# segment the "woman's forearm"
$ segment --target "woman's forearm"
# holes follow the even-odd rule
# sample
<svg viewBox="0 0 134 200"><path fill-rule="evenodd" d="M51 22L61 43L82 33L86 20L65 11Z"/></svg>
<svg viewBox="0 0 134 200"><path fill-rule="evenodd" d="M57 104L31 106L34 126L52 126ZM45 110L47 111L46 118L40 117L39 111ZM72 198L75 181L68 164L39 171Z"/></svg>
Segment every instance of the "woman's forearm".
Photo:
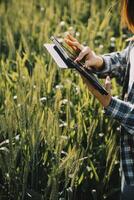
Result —
<svg viewBox="0 0 134 200"><path fill-rule="evenodd" d="M98 100L105 109L110 103L112 96L110 94L106 95L103 95L98 92L99 91L93 90L92 93Z"/></svg>
<svg viewBox="0 0 134 200"><path fill-rule="evenodd" d="M111 97L110 91L108 95L103 95L90 84L89 81L88 81L84 78L82 77L84 81L84 82L87 86L89 90L98 100L105 109L109 104L111 100L112 96ZM105 83L107 88L106 88L109 92L110 90L110 85L108 81L110 80L106 81L106 83Z"/></svg>
<svg viewBox="0 0 134 200"><path fill-rule="evenodd" d="M106 95L103 95L98 92L99 91L91 87L89 87L89 89L91 92L98 100L100 102L102 106L106 108L109 104L111 100L112 96L110 94Z"/></svg>

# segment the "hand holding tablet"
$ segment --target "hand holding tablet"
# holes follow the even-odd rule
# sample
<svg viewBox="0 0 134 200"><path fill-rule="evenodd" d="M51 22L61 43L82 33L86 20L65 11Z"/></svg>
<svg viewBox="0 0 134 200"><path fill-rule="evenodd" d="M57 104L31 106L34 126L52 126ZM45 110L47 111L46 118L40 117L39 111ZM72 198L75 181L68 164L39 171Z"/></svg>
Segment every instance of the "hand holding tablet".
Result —
<svg viewBox="0 0 134 200"><path fill-rule="evenodd" d="M44 46L48 51L55 61L60 68L72 68L76 69L79 73L89 81L92 86L96 89L103 95L108 95L108 93L105 88L101 85L95 76L94 74L93 76L93 70L86 69L80 61L76 62L75 63L76 55L74 54L66 48L66 47L59 43L59 41L53 36L52 35L51 39L53 43L51 44L44 44ZM79 48L75 49L76 51L80 52L80 47L81 49L80 45ZM74 48L76 48L75 46Z"/></svg>

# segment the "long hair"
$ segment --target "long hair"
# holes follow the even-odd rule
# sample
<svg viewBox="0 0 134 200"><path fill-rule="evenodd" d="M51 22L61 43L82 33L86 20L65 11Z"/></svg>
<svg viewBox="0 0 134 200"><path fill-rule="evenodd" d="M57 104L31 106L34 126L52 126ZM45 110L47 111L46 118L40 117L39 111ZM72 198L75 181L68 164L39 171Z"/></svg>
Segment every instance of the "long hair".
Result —
<svg viewBox="0 0 134 200"><path fill-rule="evenodd" d="M121 19L123 24L126 25L134 34L134 0L122 0L121 3Z"/></svg>

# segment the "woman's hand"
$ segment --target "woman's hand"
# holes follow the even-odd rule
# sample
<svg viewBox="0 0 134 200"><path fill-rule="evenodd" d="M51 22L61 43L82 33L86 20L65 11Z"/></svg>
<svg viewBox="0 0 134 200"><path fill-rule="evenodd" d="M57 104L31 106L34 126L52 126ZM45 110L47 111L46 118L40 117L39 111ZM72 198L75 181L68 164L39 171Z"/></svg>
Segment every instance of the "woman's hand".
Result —
<svg viewBox="0 0 134 200"><path fill-rule="evenodd" d="M80 52L78 57L76 58L75 62L82 60L84 57L85 59L85 67L89 68L94 67L97 69L100 69L103 65L103 59L99 56L96 55L94 51L92 51L89 47L85 47L78 42L71 34L68 34L64 40L74 51L79 52ZM106 90L108 91L108 95L103 95L91 85L89 81L81 75L82 78L84 82L88 88L91 93L97 98L102 105L102 106L106 108L109 104L111 100L112 96L111 95L111 84L110 77L108 76L106 77L105 86Z"/></svg>
<svg viewBox="0 0 134 200"><path fill-rule="evenodd" d="M99 91L94 88L86 78L81 75L82 78L84 83L85 83L88 88L88 89L98 100L102 105L105 109L109 104L111 100L112 96L111 95L111 81L109 76L106 77L105 84L105 89L107 90L108 94L109 95L102 95Z"/></svg>
<svg viewBox="0 0 134 200"><path fill-rule="evenodd" d="M75 38L70 34L68 34L64 39L64 40L74 51L79 52L80 52L78 56L75 61L78 62L82 60L84 58L85 58L85 62L84 66L87 68L91 68L94 67L99 70L103 65L103 60L100 56L96 55L94 51L93 51L88 47L87 46L85 47L79 43L77 39Z"/></svg>

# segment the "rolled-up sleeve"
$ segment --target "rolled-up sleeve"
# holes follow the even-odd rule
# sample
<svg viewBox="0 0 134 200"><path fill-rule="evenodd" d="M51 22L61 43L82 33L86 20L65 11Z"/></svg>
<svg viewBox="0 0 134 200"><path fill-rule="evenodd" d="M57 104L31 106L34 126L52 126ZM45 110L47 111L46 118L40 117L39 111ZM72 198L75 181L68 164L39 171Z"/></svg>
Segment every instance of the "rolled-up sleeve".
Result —
<svg viewBox="0 0 134 200"><path fill-rule="evenodd" d="M134 104L129 103L131 102L126 102L121 100L116 97L112 97L112 98L109 105L105 108L104 109L104 113L109 116L110 116L110 118L114 119L120 122L123 127L131 134L134 134Z"/></svg>
<svg viewBox="0 0 134 200"><path fill-rule="evenodd" d="M112 77L118 78L116 79L119 80L119 83L122 82L121 77L123 77L123 73L124 73L127 66L127 60L128 60L127 58L130 46L127 47L127 48L120 52L115 52L107 54L105 54L101 56L104 62L104 63L101 69L95 71L95 72L98 76L100 78L104 78L108 75L110 75Z"/></svg>

